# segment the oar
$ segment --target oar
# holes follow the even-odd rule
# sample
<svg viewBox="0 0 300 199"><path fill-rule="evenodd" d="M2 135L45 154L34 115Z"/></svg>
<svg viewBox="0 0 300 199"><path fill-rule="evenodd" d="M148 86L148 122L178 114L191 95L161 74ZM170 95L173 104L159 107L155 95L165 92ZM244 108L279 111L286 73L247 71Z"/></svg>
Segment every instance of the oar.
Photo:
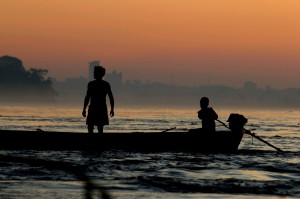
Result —
<svg viewBox="0 0 300 199"><path fill-rule="evenodd" d="M278 151L283 152L280 148L276 147L273 145L264 140L257 135L256 135L249 130L246 130L244 127L243 129L243 133L250 135L255 138L259 140L273 148L277 150ZM216 120L219 122L227 128L230 129L225 123L219 120Z"/></svg>
<svg viewBox="0 0 300 199"><path fill-rule="evenodd" d="M230 130L230 128L223 122L217 119L216 121L217 121L223 125L225 127Z"/></svg>
<svg viewBox="0 0 300 199"><path fill-rule="evenodd" d="M176 129L176 127L172 127L174 128L170 128L162 131L163 132L165 132Z"/></svg>
<svg viewBox="0 0 300 199"><path fill-rule="evenodd" d="M259 140L273 148L280 152L283 152L280 148L276 147L273 145L264 140L257 135L253 133L249 130L245 129L243 129L243 133L250 135L255 138Z"/></svg>

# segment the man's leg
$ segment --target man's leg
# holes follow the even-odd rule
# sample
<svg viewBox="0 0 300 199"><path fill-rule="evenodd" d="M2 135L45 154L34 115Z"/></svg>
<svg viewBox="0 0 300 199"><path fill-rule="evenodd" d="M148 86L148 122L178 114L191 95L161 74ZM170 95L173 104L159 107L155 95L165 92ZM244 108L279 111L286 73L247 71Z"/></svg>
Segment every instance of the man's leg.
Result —
<svg viewBox="0 0 300 199"><path fill-rule="evenodd" d="M103 130L104 126L100 126L99 124L98 129L98 133L103 133Z"/></svg>
<svg viewBox="0 0 300 199"><path fill-rule="evenodd" d="M89 124L88 127L88 133L93 133L94 127L94 125Z"/></svg>

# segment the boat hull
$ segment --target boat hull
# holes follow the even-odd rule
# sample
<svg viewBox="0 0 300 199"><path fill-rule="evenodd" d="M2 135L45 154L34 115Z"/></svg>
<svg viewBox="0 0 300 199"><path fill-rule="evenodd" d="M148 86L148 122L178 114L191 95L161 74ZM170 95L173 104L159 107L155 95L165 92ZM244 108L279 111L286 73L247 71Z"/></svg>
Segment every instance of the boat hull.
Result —
<svg viewBox="0 0 300 199"><path fill-rule="evenodd" d="M98 151L109 150L147 151L151 152L162 151L184 151L229 153L236 152L237 150L243 135L242 133L235 133L228 131L221 131L213 133L195 132L191 133L187 132L176 132L154 133L108 133L98 134L59 132L18 131L0 130L0 150L23 150L27 149L32 150L94 150Z"/></svg>

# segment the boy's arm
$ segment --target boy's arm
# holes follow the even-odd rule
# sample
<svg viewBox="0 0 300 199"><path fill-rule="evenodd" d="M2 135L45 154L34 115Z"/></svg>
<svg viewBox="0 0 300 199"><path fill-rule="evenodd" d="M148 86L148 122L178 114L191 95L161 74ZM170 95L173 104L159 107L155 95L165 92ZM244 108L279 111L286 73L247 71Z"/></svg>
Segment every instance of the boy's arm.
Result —
<svg viewBox="0 0 300 199"><path fill-rule="evenodd" d="M202 112L204 111L200 110L198 112L198 117L199 119L203 119L203 113Z"/></svg>
<svg viewBox="0 0 300 199"><path fill-rule="evenodd" d="M213 109L212 107L211 109L213 114L212 115L214 120L217 120L218 119L218 115L217 114Z"/></svg>

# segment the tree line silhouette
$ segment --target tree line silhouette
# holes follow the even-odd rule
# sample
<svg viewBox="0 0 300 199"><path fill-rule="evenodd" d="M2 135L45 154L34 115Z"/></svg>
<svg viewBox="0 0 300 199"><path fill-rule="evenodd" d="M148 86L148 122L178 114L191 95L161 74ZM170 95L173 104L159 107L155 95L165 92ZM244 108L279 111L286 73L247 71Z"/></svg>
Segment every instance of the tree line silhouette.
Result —
<svg viewBox="0 0 300 199"><path fill-rule="evenodd" d="M28 70L25 69L21 60L15 57L9 56L2 56L0 59L0 102L35 102L50 102L55 100L55 96L58 96L57 92L53 89L51 79L46 77L48 72L46 69L35 68L31 68Z"/></svg>

